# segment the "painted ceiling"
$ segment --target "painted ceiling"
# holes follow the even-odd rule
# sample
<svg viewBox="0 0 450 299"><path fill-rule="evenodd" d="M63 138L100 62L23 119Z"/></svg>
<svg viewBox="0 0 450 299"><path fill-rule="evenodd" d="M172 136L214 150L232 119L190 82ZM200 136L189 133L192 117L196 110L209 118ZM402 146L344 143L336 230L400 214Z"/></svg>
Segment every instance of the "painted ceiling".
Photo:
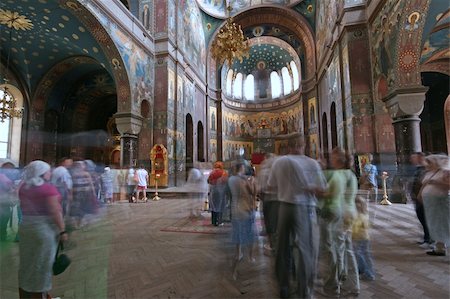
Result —
<svg viewBox="0 0 450 299"><path fill-rule="evenodd" d="M303 0L233 0L213 0L215 1L207 0L197 0L198 5L202 10L208 14L217 18L226 18L228 13L226 9L227 4L230 4L232 9L231 11L231 15L235 15L246 9L260 5L281 5L292 6L302 1Z"/></svg>
<svg viewBox="0 0 450 299"><path fill-rule="evenodd" d="M5 60L10 52L10 65L19 71L28 84L31 90L35 89L40 78L53 66L67 57L83 55L92 57L104 67L108 68L107 60L100 47L93 37L77 18L58 4L56 0L2 0L0 4L0 38L1 42L0 47L1 55ZM6 26L4 20L12 11L31 21L32 27L27 31L20 28L12 30Z"/></svg>
<svg viewBox="0 0 450 299"><path fill-rule="evenodd" d="M448 49L450 42L450 9L448 9L448 3L445 4L438 1L433 1L430 6L424 28L423 32L422 43L421 64L432 60L443 59L450 59L450 52ZM418 22L422 21L419 18ZM445 7L441 4L447 5ZM446 11L443 14L442 11Z"/></svg>
<svg viewBox="0 0 450 299"><path fill-rule="evenodd" d="M251 40L251 45L249 53L249 58L244 59L242 63L235 59L231 68L237 73L250 74L255 72L261 68L268 70L269 72L274 70L279 71L292 61L298 61L295 51L290 46L280 42L273 38L261 37L259 41Z"/></svg>

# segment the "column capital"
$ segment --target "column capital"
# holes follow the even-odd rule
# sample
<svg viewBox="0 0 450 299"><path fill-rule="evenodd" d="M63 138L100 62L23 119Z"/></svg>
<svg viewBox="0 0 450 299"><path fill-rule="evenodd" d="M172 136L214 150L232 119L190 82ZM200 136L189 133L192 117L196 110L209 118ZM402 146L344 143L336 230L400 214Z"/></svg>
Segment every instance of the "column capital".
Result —
<svg viewBox="0 0 450 299"><path fill-rule="evenodd" d="M428 90L428 87L420 86L404 89L399 89L395 90L383 99L386 106L392 119L401 119L405 117L409 117L418 118L424 107L425 95Z"/></svg>
<svg viewBox="0 0 450 299"><path fill-rule="evenodd" d="M144 118L142 116L127 112L128 113L118 113L114 114L114 117L117 129L121 135L129 134L134 135L138 135L140 131L142 126L142 122Z"/></svg>

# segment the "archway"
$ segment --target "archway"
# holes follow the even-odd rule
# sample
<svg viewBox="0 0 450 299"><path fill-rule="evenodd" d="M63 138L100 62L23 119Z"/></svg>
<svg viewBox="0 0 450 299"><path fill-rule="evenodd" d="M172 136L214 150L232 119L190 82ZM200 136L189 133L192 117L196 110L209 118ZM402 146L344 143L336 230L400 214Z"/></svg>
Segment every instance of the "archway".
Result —
<svg viewBox="0 0 450 299"><path fill-rule="evenodd" d="M186 139L186 153L185 157L186 165L186 178L187 180L187 175L189 171L193 166L193 155L194 151L193 146L193 120L191 115L187 113L186 118L186 135L185 133Z"/></svg>
<svg viewBox="0 0 450 299"><path fill-rule="evenodd" d="M446 102L450 92L450 77L446 74L435 72L424 72L421 74L422 80L422 85L430 87L426 94L426 99L424 103L424 108L421 115L421 126L422 148L423 152L448 152L447 143L449 142L442 136L448 136L448 129L445 124L446 120L445 108Z"/></svg>
<svg viewBox="0 0 450 299"><path fill-rule="evenodd" d="M201 121L199 121L197 125L197 159L199 162L203 162L205 161L204 152L204 130L203 125Z"/></svg>
<svg viewBox="0 0 450 299"><path fill-rule="evenodd" d="M326 159L328 158L328 150L329 152L328 143L328 123L326 113L323 113L322 118L322 129L321 127L322 135L322 150L323 154Z"/></svg>
<svg viewBox="0 0 450 299"><path fill-rule="evenodd" d="M334 148L338 146L337 126L336 115L336 105L334 101L331 106L330 112L330 116L331 134L331 142L332 146L330 147Z"/></svg>

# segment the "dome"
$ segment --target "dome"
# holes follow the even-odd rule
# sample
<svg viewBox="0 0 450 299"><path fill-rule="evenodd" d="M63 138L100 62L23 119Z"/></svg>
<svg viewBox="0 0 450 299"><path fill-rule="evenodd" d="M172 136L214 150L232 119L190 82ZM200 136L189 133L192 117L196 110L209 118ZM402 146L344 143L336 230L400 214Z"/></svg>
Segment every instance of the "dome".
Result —
<svg viewBox="0 0 450 299"><path fill-rule="evenodd" d="M224 95L226 99L241 101L270 101L279 99L297 92L300 88L301 66L300 59L292 46L282 40L272 37L263 36L249 39L250 50L248 58L244 58L242 62L238 60L234 60L231 67L225 66L222 70L222 86L224 86Z"/></svg>

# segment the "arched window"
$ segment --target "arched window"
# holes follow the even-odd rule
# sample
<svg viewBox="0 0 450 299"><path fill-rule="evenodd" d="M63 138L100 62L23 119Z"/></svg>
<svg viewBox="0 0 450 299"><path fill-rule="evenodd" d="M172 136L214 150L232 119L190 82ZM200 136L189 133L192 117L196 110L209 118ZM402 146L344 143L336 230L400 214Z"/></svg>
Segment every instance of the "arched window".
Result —
<svg viewBox="0 0 450 299"><path fill-rule="evenodd" d="M236 99L242 99L242 81L243 77L242 73L238 73L233 83L233 97Z"/></svg>
<svg viewBox="0 0 450 299"><path fill-rule="evenodd" d="M0 158L8 158L14 161L18 162L20 157L20 144L21 138L22 118L13 118L9 119L5 119L3 123L0 123ZM19 89L12 85L7 84L7 88L8 92L6 95L8 97L13 96L16 101L16 109L21 109L23 106L23 98L22 94ZM0 99L5 95L3 85L1 85L0 92Z"/></svg>
<svg viewBox="0 0 450 299"><path fill-rule="evenodd" d="M272 98L277 98L281 96L281 87L282 89L281 81L280 77L277 72L273 71L270 75L271 85Z"/></svg>
<svg viewBox="0 0 450 299"><path fill-rule="evenodd" d="M254 89L254 76L250 74L247 77L245 80L244 87L244 97L246 100L253 101L254 99L255 90Z"/></svg>
<svg viewBox="0 0 450 299"><path fill-rule="evenodd" d="M226 79L226 94L230 96L232 95L232 83L233 75L233 71L231 68L228 72Z"/></svg>
<svg viewBox="0 0 450 299"><path fill-rule="evenodd" d="M300 82L299 73L296 65L293 60L292 62L291 60L290 65L292 71L293 79L293 83L294 91L298 89L300 85Z"/></svg>
<svg viewBox="0 0 450 299"><path fill-rule="evenodd" d="M288 67L283 67L282 69L283 87L283 94L286 95L287 95L292 92L292 82L291 77L287 68Z"/></svg>

